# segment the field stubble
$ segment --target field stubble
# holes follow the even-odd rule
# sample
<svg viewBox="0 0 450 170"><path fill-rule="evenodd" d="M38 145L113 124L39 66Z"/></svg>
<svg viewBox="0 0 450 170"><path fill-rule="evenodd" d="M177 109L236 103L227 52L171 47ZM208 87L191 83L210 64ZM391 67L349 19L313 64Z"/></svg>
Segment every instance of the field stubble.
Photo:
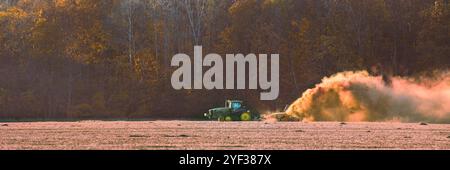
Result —
<svg viewBox="0 0 450 170"><path fill-rule="evenodd" d="M17 122L0 123L0 149L4 150L15 149L38 149L51 150L68 149L85 150L94 149L107 150L111 149L118 150L126 149L139 150L157 150L200 149L204 150L227 149L241 150L248 149L253 150L278 149L282 150L323 149L450 149L450 125L444 124L431 124L384 122L352 122L348 123L332 122L313 122L309 123L299 122L226 122L204 121L81 121L79 122Z"/></svg>

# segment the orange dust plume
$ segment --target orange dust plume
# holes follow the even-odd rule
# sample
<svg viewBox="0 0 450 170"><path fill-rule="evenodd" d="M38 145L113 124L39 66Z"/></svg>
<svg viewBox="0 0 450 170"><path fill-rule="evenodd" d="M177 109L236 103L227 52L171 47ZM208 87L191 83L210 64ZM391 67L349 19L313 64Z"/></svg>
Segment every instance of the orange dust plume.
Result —
<svg viewBox="0 0 450 170"><path fill-rule="evenodd" d="M298 118L304 121L389 121L412 122L423 121L439 123L450 123L450 76L449 72L437 74L431 78L419 78L391 77L391 85L386 85L381 76L370 76L367 71L347 71L323 78L322 82L313 88L308 90L286 110L287 114Z"/></svg>

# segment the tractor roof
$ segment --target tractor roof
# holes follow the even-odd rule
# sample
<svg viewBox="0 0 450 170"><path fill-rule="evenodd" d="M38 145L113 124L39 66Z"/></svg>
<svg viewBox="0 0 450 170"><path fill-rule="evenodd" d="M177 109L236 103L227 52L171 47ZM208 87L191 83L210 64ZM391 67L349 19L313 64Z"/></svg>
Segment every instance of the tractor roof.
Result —
<svg viewBox="0 0 450 170"><path fill-rule="evenodd" d="M238 100L227 100L227 102L237 102L242 103L244 101Z"/></svg>

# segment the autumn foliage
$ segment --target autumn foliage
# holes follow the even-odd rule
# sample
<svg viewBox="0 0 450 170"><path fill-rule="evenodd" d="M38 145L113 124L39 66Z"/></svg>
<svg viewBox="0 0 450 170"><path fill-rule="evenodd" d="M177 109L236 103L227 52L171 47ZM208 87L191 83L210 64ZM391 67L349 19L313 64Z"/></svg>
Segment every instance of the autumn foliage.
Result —
<svg viewBox="0 0 450 170"><path fill-rule="evenodd" d="M262 112L280 109L300 96L305 89L312 87L324 77L345 70L381 70L389 75L412 76L426 72L449 69L450 63L450 31L450 5L447 0L345 0L341 1L327 0L0 0L0 119L33 118L147 118L151 117L184 118L198 118L207 109L222 104L225 99L242 99ZM277 101L261 102L258 90L178 90L171 89L170 76L175 68L170 67L170 58L178 53L192 54L194 45L202 45L205 53L249 53L280 54L280 96Z"/></svg>

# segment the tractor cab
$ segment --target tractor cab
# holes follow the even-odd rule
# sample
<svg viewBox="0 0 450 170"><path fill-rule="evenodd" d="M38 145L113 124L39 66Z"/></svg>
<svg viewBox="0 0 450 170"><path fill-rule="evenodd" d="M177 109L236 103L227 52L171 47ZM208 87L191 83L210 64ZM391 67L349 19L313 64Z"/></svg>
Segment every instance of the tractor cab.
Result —
<svg viewBox="0 0 450 170"><path fill-rule="evenodd" d="M238 100L227 100L225 103L225 107L229 108L233 111L236 111L242 108L243 102Z"/></svg>

